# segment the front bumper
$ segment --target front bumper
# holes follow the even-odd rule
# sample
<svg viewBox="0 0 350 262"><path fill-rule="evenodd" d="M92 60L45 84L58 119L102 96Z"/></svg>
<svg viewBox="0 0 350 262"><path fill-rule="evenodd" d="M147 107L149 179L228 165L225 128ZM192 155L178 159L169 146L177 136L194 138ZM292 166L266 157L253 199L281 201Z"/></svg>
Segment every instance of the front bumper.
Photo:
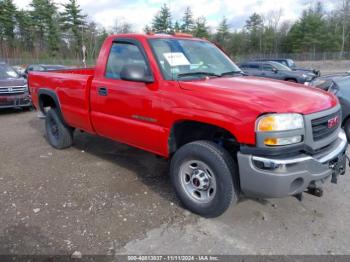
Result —
<svg viewBox="0 0 350 262"><path fill-rule="evenodd" d="M32 105L31 99L30 95L25 93L26 94L16 95L0 96L0 109L7 108L26 107L28 107Z"/></svg>
<svg viewBox="0 0 350 262"><path fill-rule="evenodd" d="M304 192L312 184L326 181L330 177L345 173L345 156L348 143L344 132L342 129L339 134L338 139L323 151L312 156L304 154L290 158L269 158L259 157L252 155L238 153L238 162L240 174L240 181L242 193L248 196L268 198L279 198L298 194Z"/></svg>

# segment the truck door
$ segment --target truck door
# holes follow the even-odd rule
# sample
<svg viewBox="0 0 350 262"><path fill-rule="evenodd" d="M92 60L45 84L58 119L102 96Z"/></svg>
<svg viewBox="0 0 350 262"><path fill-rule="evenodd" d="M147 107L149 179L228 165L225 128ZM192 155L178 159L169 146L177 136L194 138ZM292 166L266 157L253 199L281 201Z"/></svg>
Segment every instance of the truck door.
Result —
<svg viewBox="0 0 350 262"><path fill-rule="evenodd" d="M95 130L99 135L160 154L165 155L167 150L166 144L159 140L167 140L164 128L160 125L161 101L156 83L149 83L126 81L120 79L120 74L124 67L137 64L145 67L147 71L151 73L148 60L145 52L142 46L137 40L131 39L130 40L123 39L113 42L107 63L104 75L93 80L91 87L91 118Z"/></svg>
<svg viewBox="0 0 350 262"><path fill-rule="evenodd" d="M268 64L263 64L262 67L263 77L271 78L276 79L280 79L280 74L278 72L272 65Z"/></svg>

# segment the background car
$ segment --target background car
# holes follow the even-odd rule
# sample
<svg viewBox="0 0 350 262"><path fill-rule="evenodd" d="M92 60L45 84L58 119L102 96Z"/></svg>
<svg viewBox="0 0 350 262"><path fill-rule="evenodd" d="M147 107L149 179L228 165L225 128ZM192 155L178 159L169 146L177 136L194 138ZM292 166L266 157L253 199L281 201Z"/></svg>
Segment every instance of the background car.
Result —
<svg viewBox="0 0 350 262"><path fill-rule="evenodd" d="M317 87L334 94L338 97L342 108L342 125L345 131L347 136L348 142L350 142L350 73L342 73L340 74L336 74L320 77L311 82L309 86Z"/></svg>
<svg viewBox="0 0 350 262"><path fill-rule="evenodd" d="M26 77L27 77L29 72L34 71L41 71L43 72L57 70L68 69L69 67L61 65L55 65L37 64L30 64L32 65L28 65L24 72L25 76Z"/></svg>
<svg viewBox="0 0 350 262"><path fill-rule="evenodd" d="M263 62L255 61L252 61L241 64L240 67L247 75L270 78L298 83L305 84L306 82L310 82L317 76L312 73L306 73L292 70L288 67L284 65L277 62L267 61Z"/></svg>
<svg viewBox="0 0 350 262"><path fill-rule="evenodd" d="M27 107L31 107L31 99L29 95L28 89L27 80L24 78L16 71L11 67L5 63L0 63L0 108L8 108L19 107L23 108Z"/></svg>
<svg viewBox="0 0 350 262"><path fill-rule="evenodd" d="M279 58L275 59L270 59L271 58L267 59L258 59L254 61L259 61L263 62L268 61L277 62L282 64L288 67L294 71L300 71L306 73L313 73L317 76L321 76L321 72L320 71L316 69L304 68L297 67L295 61L291 59L283 59Z"/></svg>

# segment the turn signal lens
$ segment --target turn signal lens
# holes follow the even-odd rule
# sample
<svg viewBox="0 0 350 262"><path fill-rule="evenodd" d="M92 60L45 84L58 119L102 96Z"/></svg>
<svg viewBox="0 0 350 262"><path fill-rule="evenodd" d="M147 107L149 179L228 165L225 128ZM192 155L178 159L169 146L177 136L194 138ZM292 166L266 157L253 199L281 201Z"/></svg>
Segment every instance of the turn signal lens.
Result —
<svg viewBox="0 0 350 262"><path fill-rule="evenodd" d="M264 144L267 146L280 146L294 144L302 142L303 139L302 136L293 136L295 137L279 138L267 138L264 140Z"/></svg>

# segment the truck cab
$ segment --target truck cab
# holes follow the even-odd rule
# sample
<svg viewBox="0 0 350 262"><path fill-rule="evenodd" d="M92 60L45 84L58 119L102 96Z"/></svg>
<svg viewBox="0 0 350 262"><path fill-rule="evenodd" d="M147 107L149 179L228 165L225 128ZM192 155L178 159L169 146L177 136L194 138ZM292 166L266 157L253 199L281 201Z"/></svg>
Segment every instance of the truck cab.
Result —
<svg viewBox="0 0 350 262"><path fill-rule="evenodd" d="M58 150L72 146L75 129L101 136L151 152L170 160L170 177L177 195L187 209L206 217L218 216L241 197L248 196L269 198L274 197L300 196L305 191L318 196L321 191L321 184L331 177L334 183L345 171L347 141L339 123L340 107L336 98L331 94L297 84L254 77L245 75L233 61L211 42L186 35L125 34L109 36L102 46L95 68L62 70L51 72L30 72L29 83L34 105L46 115L46 132L49 143Z"/></svg>

